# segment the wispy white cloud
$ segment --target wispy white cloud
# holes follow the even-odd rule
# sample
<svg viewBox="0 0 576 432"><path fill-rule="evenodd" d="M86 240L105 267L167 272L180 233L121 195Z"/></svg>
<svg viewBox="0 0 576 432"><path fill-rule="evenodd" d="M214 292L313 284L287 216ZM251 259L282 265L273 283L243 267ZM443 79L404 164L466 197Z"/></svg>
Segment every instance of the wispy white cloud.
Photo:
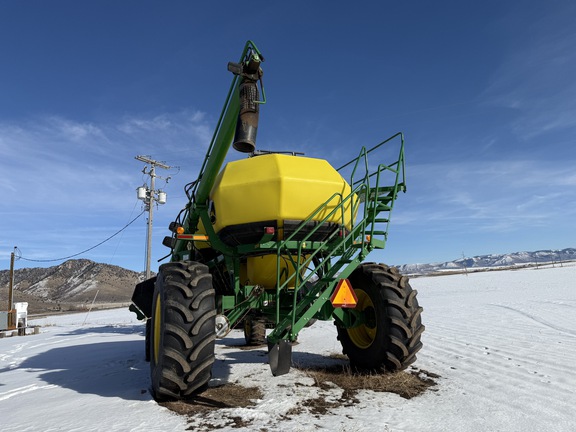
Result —
<svg viewBox="0 0 576 432"><path fill-rule="evenodd" d="M570 161L559 163L544 163L537 161L523 160L525 161L472 162L438 165L412 165L408 179L409 193L405 196L401 196L394 219L394 223L410 225L419 229L428 230L469 232L512 232L557 224L559 230L567 223L569 214L576 217L576 190L573 185L574 171Z"/></svg>
<svg viewBox="0 0 576 432"><path fill-rule="evenodd" d="M520 37L516 43L511 44L510 50L499 68L495 70L491 82L483 96L491 104L512 109L518 114L511 126L514 133L522 139L533 139L547 132L576 128L576 81L574 77L576 73L576 28L572 25L561 25L569 16L576 17L576 8L570 5L569 10L555 10L551 7L547 16L542 16L539 22L529 27L529 35L519 32Z"/></svg>
<svg viewBox="0 0 576 432"><path fill-rule="evenodd" d="M0 152L3 168L3 186L12 193L11 200L22 205L33 202L33 197L46 201L59 194L63 202L68 195L70 202L77 202L85 197L87 203L95 200L94 196L103 196L118 192L119 188L136 179L134 155L148 154L161 160L196 163L199 155L204 153L209 137L207 120L199 113L178 113L147 118L137 118L123 119L117 123L101 124L76 122L62 117L50 117L19 124L0 124ZM84 194L74 194L83 190Z"/></svg>
<svg viewBox="0 0 576 432"><path fill-rule="evenodd" d="M104 138L105 135L101 128L91 123L85 123L68 120L61 117L56 117L49 117L44 120L44 125L39 129L48 134L53 134L55 138L58 138L66 141L79 142L81 143L87 140L97 138Z"/></svg>
<svg viewBox="0 0 576 432"><path fill-rule="evenodd" d="M182 186L194 178L210 139L208 121L202 113L185 111L149 117L144 116L125 118L110 122L79 122L63 117L50 116L17 123L0 123L0 167L2 174L0 185L5 203L0 210L0 246L17 244L21 247L27 247L27 253L40 257L60 256L79 251L98 242L121 227L140 212L141 206L136 199L135 189L148 179L141 172L143 165L133 158L139 154L146 154L172 165L181 165L181 175L175 176L176 169L158 175L173 176L169 185L163 185L158 178L157 187L163 187L173 199L156 215L157 223L164 228L185 203ZM138 248L143 241L138 238Z"/></svg>

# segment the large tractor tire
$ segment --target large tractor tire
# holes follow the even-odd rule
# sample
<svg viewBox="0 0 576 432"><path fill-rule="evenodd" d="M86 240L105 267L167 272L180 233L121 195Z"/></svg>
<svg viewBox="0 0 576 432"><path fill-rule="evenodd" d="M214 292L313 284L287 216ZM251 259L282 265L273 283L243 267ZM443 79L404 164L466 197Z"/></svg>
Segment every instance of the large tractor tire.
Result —
<svg viewBox="0 0 576 432"><path fill-rule="evenodd" d="M188 398L206 386L211 378L211 369L215 359L214 353L215 345L215 291L212 286L212 279L207 266L196 262L177 262L161 265L155 286L150 333L150 357L152 388L154 396L157 400L178 400Z"/></svg>
<svg viewBox="0 0 576 432"><path fill-rule="evenodd" d="M267 344L266 333L266 321L262 318L258 317L254 315L249 315L245 317L243 326L246 345L253 346L258 346Z"/></svg>
<svg viewBox="0 0 576 432"><path fill-rule="evenodd" d="M365 322L357 327L348 328L338 327L338 336L343 348L343 353L347 355L353 368L357 370L380 372L384 370L392 372L405 369L416 360L416 353L423 347L420 338L424 328L421 322L421 308L416 300L417 291L413 290L408 282L408 278L399 274L398 270L382 264L369 263L359 266L348 278L358 299L356 310L364 313Z"/></svg>

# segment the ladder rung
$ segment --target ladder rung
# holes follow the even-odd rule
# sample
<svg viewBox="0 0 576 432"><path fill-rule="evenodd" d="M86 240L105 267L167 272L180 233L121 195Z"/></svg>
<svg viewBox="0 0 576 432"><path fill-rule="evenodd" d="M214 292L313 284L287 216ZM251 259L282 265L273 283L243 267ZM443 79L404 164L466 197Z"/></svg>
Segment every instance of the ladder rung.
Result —
<svg viewBox="0 0 576 432"><path fill-rule="evenodd" d="M378 197L377 196L377 201L383 202L387 201L391 201L393 198L393 196L387 195L382 195Z"/></svg>
<svg viewBox="0 0 576 432"><path fill-rule="evenodd" d="M379 189L378 190L381 195L384 192L390 192L394 190L394 187L392 186L381 186L377 188ZM376 188L372 188L371 191L373 194L376 190Z"/></svg>
<svg viewBox="0 0 576 432"><path fill-rule="evenodd" d="M380 212L381 211L388 211L392 210L392 207L383 204L379 204L376 206L376 210Z"/></svg>

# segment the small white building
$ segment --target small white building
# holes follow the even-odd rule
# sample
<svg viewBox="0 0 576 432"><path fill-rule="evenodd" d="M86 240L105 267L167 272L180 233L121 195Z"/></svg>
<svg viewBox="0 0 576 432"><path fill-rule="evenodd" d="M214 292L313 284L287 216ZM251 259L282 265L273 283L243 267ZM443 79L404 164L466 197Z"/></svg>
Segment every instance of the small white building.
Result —
<svg viewBox="0 0 576 432"><path fill-rule="evenodd" d="M15 302L14 307L16 311L16 324L18 328L23 327L28 327L27 318L27 313L28 303L26 302Z"/></svg>

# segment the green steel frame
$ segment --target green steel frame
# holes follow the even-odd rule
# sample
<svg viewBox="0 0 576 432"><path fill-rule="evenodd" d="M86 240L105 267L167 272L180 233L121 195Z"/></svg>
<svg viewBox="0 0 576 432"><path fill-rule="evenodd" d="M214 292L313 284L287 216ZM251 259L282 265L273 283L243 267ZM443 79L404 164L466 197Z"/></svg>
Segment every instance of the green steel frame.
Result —
<svg viewBox="0 0 576 432"><path fill-rule="evenodd" d="M385 248L392 209L399 192L406 190L404 166L404 135L398 133L368 150L363 146L358 156L337 169L348 181L352 189L350 195L334 194L303 222L288 238L278 241L274 239L274 234L264 234L257 244L232 247L223 243L213 229L210 220L209 195L232 142L239 109L239 79L236 75L233 80L198 178L191 186L190 201L179 218L187 234L195 234L201 220L211 247L218 255L206 263L214 274L219 273L227 282L231 289L218 293L219 313L226 315L232 327L238 323L251 311L258 311L275 325L268 339L271 344L284 340L294 341L302 328L313 319L328 320L334 318L344 327L360 326L364 317L353 309L334 308L330 300L338 281L349 276L372 250ZM274 254L277 258L277 281L275 290L267 290L255 285L243 285L239 277L241 261L249 255ZM172 252L172 261L189 260L197 240L178 239ZM314 240L314 235L324 223L336 219L341 221L339 228L322 241ZM252 42L248 40L239 61L246 62L255 57L261 59L261 54ZM397 145L397 155L391 163L381 163L379 151ZM284 263L294 270L289 278L281 272ZM318 221L316 227L309 231L307 223L313 220ZM353 221L350 228L345 230L345 220ZM264 90L261 85L262 103L266 102ZM326 215L319 221L318 214Z"/></svg>

